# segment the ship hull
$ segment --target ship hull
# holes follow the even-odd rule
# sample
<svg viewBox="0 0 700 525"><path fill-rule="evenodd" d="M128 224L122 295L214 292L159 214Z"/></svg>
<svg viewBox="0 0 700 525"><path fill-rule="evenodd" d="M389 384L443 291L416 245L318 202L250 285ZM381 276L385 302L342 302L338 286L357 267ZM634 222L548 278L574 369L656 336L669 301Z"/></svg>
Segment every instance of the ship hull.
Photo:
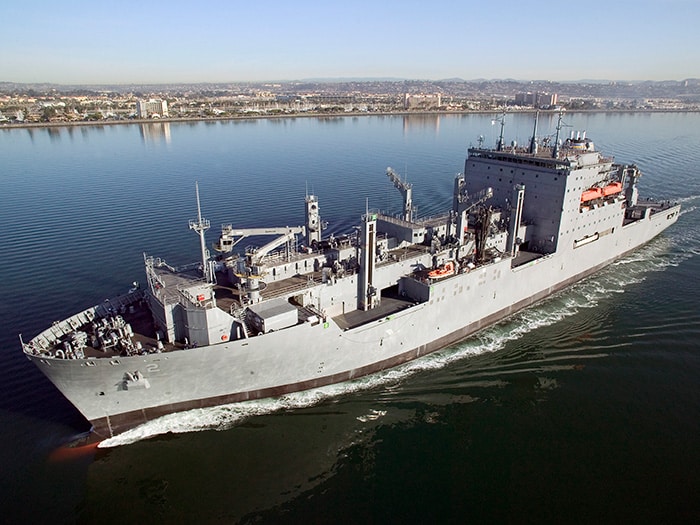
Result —
<svg viewBox="0 0 700 525"><path fill-rule="evenodd" d="M515 313L592 274L650 240L677 220L679 207L670 207L661 212L620 227L613 233L573 250L568 248L515 267L508 258L441 280L432 286L430 300L412 305L389 316L346 330L332 320L314 325L306 323L268 334L189 350L110 359L78 360L56 359L26 354L93 425L92 439L104 439L166 414L192 409L271 397L347 381L393 367L418 358L461 340L479 330ZM124 375L137 372L144 379L138 384L124 385ZM561 243L574 244L571 237Z"/></svg>

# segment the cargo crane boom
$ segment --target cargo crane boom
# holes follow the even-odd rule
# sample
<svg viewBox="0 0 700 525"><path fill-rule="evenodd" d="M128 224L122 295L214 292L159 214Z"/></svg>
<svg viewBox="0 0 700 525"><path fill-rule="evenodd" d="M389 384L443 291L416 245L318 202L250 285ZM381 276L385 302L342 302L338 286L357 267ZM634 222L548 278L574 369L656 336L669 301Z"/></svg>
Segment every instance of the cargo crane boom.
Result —
<svg viewBox="0 0 700 525"><path fill-rule="evenodd" d="M402 195L403 199L403 220L409 222L413 222L412 193L412 185L406 181L402 181L399 175L390 167L387 167L386 173L389 178Z"/></svg>
<svg viewBox="0 0 700 525"><path fill-rule="evenodd" d="M260 264L266 255L277 247L294 239L296 234L305 235L306 230L304 226L290 227L260 228L238 229L233 230L232 225L224 225L219 239L213 246L216 251L223 253L230 253L237 244L246 237L255 236L265 236L276 235L276 238L255 251L252 258L252 262L256 264Z"/></svg>

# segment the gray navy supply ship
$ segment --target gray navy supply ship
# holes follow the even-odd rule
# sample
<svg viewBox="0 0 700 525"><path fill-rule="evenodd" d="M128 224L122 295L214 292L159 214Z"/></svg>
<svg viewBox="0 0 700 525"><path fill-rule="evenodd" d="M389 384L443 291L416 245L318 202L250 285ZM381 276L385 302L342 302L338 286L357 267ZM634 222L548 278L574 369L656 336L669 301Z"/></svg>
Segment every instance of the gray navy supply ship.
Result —
<svg viewBox="0 0 700 525"><path fill-rule="evenodd" d="M591 274L650 240L678 220L680 205L638 198L638 167L618 164L597 150L583 132L560 141L561 113L554 141L537 140L537 116L531 141L523 148L503 141L505 113L495 148L469 147L464 172L455 177L452 206L443 216L421 219L414 217L411 186L389 168L387 175L403 196L403 212L397 217L367 210L353 234L324 238L318 200L313 194L305 197L305 225L296 227L240 229L225 224L215 248L220 254L211 258L204 240L210 222L202 218L197 188L198 218L188 225L200 236L201 260L189 267L175 268L158 258L145 255L146 284L56 323L22 345L24 353L93 426L91 440L101 440L172 412L276 396L350 380L413 360L449 345ZM271 242L236 255L237 243L251 235Z"/></svg>

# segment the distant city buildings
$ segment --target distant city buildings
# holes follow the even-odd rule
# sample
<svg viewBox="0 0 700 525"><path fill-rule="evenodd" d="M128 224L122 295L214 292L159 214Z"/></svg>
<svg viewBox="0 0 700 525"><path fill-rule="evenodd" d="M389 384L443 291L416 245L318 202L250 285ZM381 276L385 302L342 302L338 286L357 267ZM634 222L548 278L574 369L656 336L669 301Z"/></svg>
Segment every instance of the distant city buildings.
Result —
<svg viewBox="0 0 700 525"><path fill-rule="evenodd" d="M159 99L151 99L147 101L138 100L136 104L136 112L138 118L152 118L169 117L167 101Z"/></svg>
<svg viewBox="0 0 700 525"><path fill-rule="evenodd" d="M370 81L364 82L224 84L158 86L158 91L151 91L152 86L107 86L103 89L69 86L45 88L41 85L0 83L0 126L55 124L85 122L173 119L243 118L261 116L306 115L342 115L376 113L501 112L505 105L510 112L529 112L537 109L553 111L561 107L571 111L700 111L700 79L690 79L683 81L644 82L576 83L493 81L486 82L444 81Z"/></svg>
<svg viewBox="0 0 700 525"><path fill-rule="evenodd" d="M439 93L435 94L412 94L406 93L404 96L404 109L438 109L441 105L441 96Z"/></svg>
<svg viewBox="0 0 700 525"><path fill-rule="evenodd" d="M515 105L524 106L531 106L537 108L550 108L557 105L558 97L556 93L552 94L535 92L535 93L528 92L526 93L517 93L515 96Z"/></svg>

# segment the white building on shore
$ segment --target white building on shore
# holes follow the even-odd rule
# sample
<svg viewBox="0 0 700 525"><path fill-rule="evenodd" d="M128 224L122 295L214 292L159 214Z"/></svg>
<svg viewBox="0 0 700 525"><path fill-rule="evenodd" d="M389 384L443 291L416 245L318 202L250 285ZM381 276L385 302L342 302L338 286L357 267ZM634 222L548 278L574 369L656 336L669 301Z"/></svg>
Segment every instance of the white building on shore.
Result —
<svg viewBox="0 0 700 525"><path fill-rule="evenodd" d="M157 99L151 99L147 101L138 100L136 106L137 118L152 118L169 117L167 100Z"/></svg>
<svg viewBox="0 0 700 525"><path fill-rule="evenodd" d="M415 94L405 93L404 98L404 109L438 109L441 105L441 96L439 93L431 94Z"/></svg>

